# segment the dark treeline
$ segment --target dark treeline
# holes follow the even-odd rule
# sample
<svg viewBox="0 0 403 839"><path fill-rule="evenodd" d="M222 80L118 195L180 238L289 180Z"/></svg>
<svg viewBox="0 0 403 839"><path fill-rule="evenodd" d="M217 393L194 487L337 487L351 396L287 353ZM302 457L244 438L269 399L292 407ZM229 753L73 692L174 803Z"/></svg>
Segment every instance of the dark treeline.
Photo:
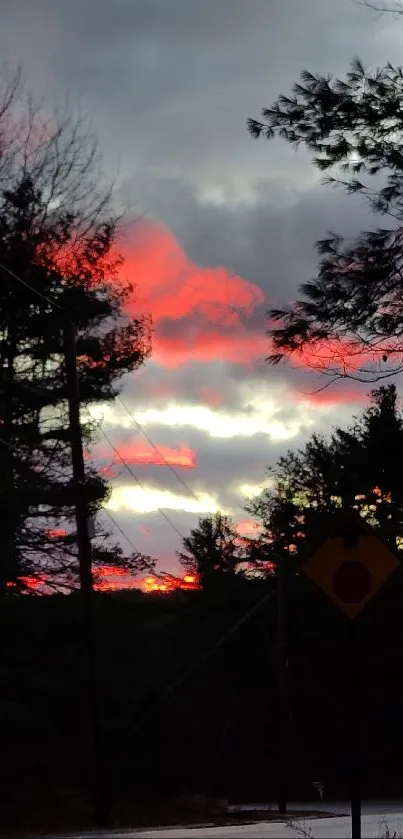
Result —
<svg viewBox="0 0 403 839"><path fill-rule="evenodd" d="M300 573L303 562L345 508L354 507L394 550L399 551L403 532L400 453L403 449L403 420L393 384L373 391L369 405L348 429L336 428L327 439L313 435L302 450L287 453L271 471L272 485L248 505L261 529L254 539L239 539L229 518L218 515L203 520L183 542L181 556L185 567L201 573L203 591L179 592L171 596L146 596L136 592L95 595L96 632L107 788L113 823L145 823L205 817L218 800L277 802L280 758L286 754L288 797L314 799L314 781L322 782L328 799L348 796L350 661L350 622ZM3 644L0 657L1 769L1 824L8 830L80 826L91 823L86 661L82 638L81 595L17 596L12 595L3 601L0 617ZM359 618L363 784L364 796L399 795L402 782L403 732L400 705L400 652L403 641L401 577L399 573ZM285 707L279 704L277 612L278 573L281 562L286 573L287 726L279 725Z"/></svg>
<svg viewBox="0 0 403 839"><path fill-rule="evenodd" d="M348 621L301 577L290 576L288 583L288 689L291 719L286 743L278 726L276 655L276 580L243 584L223 597L192 593L168 599L104 594L97 596L97 624L107 783L114 821L130 823L157 820L169 806L177 817L191 796L220 797L235 801L275 801L279 749L287 749L289 796L313 799L313 781L323 781L327 798L348 795ZM90 823L85 728L87 724L85 677L78 601L72 597L22 598L9 602L1 615L1 633L8 640L1 657L1 825L11 828L68 826ZM400 696L401 647L403 642L401 581L384 592L360 619L364 795L399 795L402 782L403 730ZM237 625L268 592L271 596L236 629Z"/></svg>

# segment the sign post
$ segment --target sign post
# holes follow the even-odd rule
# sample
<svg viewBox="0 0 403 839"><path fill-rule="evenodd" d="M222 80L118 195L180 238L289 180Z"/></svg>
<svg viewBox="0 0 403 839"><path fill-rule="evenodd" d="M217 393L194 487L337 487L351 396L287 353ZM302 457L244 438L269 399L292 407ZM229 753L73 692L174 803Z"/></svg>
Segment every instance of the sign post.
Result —
<svg viewBox="0 0 403 839"><path fill-rule="evenodd" d="M355 511L351 510L344 515L335 531L311 554L304 564L302 570L344 613L351 620L350 635L350 693L349 716L351 833L352 839L361 839L361 766L359 674L360 658L358 646L358 628L355 620L389 580L400 566L400 561L393 552L363 520Z"/></svg>
<svg viewBox="0 0 403 839"><path fill-rule="evenodd" d="M361 839L361 811L362 807L361 794L361 748L359 708L360 704L359 656L358 645L358 629L357 624L353 621L350 627L350 631L351 635L350 640L351 645L350 650L351 680L350 709L350 788L351 810L351 831L352 839Z"/></svg>

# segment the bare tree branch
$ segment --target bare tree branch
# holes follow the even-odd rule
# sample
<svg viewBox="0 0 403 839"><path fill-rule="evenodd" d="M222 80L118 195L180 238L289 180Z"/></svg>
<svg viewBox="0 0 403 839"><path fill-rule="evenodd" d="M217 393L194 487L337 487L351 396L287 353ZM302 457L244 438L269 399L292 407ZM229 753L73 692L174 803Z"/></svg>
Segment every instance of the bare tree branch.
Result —
<svg viewBox="0 0 403 839"><path fill-rule="evenodd" d="M379 4L372 2L369 0L356 0L357 5L363 6L373 11L375 11L381 14L386 13L390 13L396 15L403 15L403 4L402 0L394 0L394 2L387 2Z"/></svg>

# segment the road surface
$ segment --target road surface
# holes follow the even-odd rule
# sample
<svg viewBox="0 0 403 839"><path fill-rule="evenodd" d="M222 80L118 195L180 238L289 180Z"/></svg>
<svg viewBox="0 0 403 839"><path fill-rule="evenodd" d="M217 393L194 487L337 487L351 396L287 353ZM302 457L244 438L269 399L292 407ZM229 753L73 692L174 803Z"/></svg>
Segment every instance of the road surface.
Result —
<svg viewBox="0 0 403 839"><path fill-rule="evenodd" d="M80 833L47 837L47 839L250 839L295 839L306 836L310 839L344 839L351 836L350 817L345 814L330 818L308 819L300 818L297 824L275 821L220 827L203 827L199 828L181 827L146 830L142 829L119 831ZM363 806L362 835L363 839L380 839L384 837L403 839L403 802L373 803ZM323 809L338 813L346 813L347 807L342 804L323 805ZM308 805L292 805L292 809L320 809L317 803Z"/></svg>

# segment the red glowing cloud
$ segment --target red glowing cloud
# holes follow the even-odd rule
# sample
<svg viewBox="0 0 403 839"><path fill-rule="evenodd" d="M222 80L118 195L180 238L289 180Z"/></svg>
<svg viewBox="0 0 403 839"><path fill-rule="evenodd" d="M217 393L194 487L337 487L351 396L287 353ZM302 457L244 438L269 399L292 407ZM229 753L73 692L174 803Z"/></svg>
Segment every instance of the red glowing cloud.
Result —
<svg viewBox="0 0 403 839"><path fill-rule="evenodd" d="M52 528L47 531L47 534L50 539L58 539L67 536L68 531L64 528Z"/></svg>
<svg viewBox="0 0 403 839"><path fill-rule="evenodd" d="M160 466L173 466L181 468L197 468L197 453L188 446L183 444L176 448L163 444L153 447L141 439L136 439L127 443L116 444L117 454L114 459L114 466L118 467L123 461L129 465ZM92 451L91 458L95 460L110 460L110 451L102 445L97 445ZM114 478L116 474L110 464L99 468L100 472Z"/></svg>
<svg viewBox="0 0 403 839"><path fill-rule="evenodd" d="M300 393L294 394L295 398L299 403L303 402L307 402L313 405L324 406L330 406L344 404L359 404L365 401L366 397L366 390L357 388L351 388L332 388L310 393Z"/></svg>
<svg viewBox="0 0 403 839"><path fill-rule="evenodd" d="M139 287L142 306L151 313L155 324L168 318L176 320L197 313L210 322L233 326L239 322L239 312L252 313L255 307L264 301L263 291L257 286L221 267L201 267L193 263L185 253L170 231L162 225L148 222L134 224L130 231L126 231L122 249L125 260L123 272L131 280L137 283Z"/></svg>
<svg viewBox="0 0 403 839"><path fill-rule="evenodd" d="M321 368L325 370L329 367L338 367L343 368L345 364L357 368L366 363L370 363L374 360L374 356L373 352L364 350L361 344L357 344L351 341L334 338L334 339L313 342L304 346L300 352L296 353L293 357L297 363L305 367L313 366L320 369Z"/></svg>
<svg viewBox="0 0 403 839"><path fill-rule="evenodd" d="M219 360L234 363L244 364L248 366L254 361L262 360L267 354L267 339L264 334L249 333L241 322L234 334L228 334L215 330L200 330L196 340L185 334L181 337L171 338L156 335L153 344L153 357L159 364L172 368L191 362L211 362Z"/></svg>
<svg viewBox="0 0 403 839"><path fill-rule="evenodd" d="M187 446L182 444L176 449L163 444L157 446L158 451L153 447L149 446L141 441L124 444L118 446L119 455L126 463L138 465L151 465L164 466L168 464L172 466L186 468L195 468L197 465L197 459L196 452Z"/></svg>
<svg viewBox="0 0 403 839"><path fill-rule="evenodd" d="M393 354L395 350L380 344L373 348L364 346L362 342L335 337L327 340L318 340L309 342L296 351L283 353L294 366L326 373L339 372L342 376L344 373L351 374L358 373L363 367L370 368L380 362L384 354ZM278 351L272 342L268 342L268 352L276 354ZM270 326L278 326L271 322Z"/></svg>
<svg viewBox="0 0 403 839"><path fill-rule="evenodd" d="M136 294L128 307L129 313L134 315L141 311L151 314L155 330L153 345L153 358L162 366L172 367L194 361L226 360L245 364L267 352L267 344L263 334L258 336L247 325L247 320L264 301L264 294L258 286L222 267L202 267L192 262L169 230L161 224L149 222L137 222L127 229L120 245L124 260L121 277L123 281L131 281L136 287Z"/></svg>
<svg viewBox="0 0 403 839"><path fill-rule="evenodd" d="M216 408L222 405L224 401L222 392L215 388L208 385L202 385L197 388L197 396L202 399L203 402L208 405L212 408Z"/></svg>

